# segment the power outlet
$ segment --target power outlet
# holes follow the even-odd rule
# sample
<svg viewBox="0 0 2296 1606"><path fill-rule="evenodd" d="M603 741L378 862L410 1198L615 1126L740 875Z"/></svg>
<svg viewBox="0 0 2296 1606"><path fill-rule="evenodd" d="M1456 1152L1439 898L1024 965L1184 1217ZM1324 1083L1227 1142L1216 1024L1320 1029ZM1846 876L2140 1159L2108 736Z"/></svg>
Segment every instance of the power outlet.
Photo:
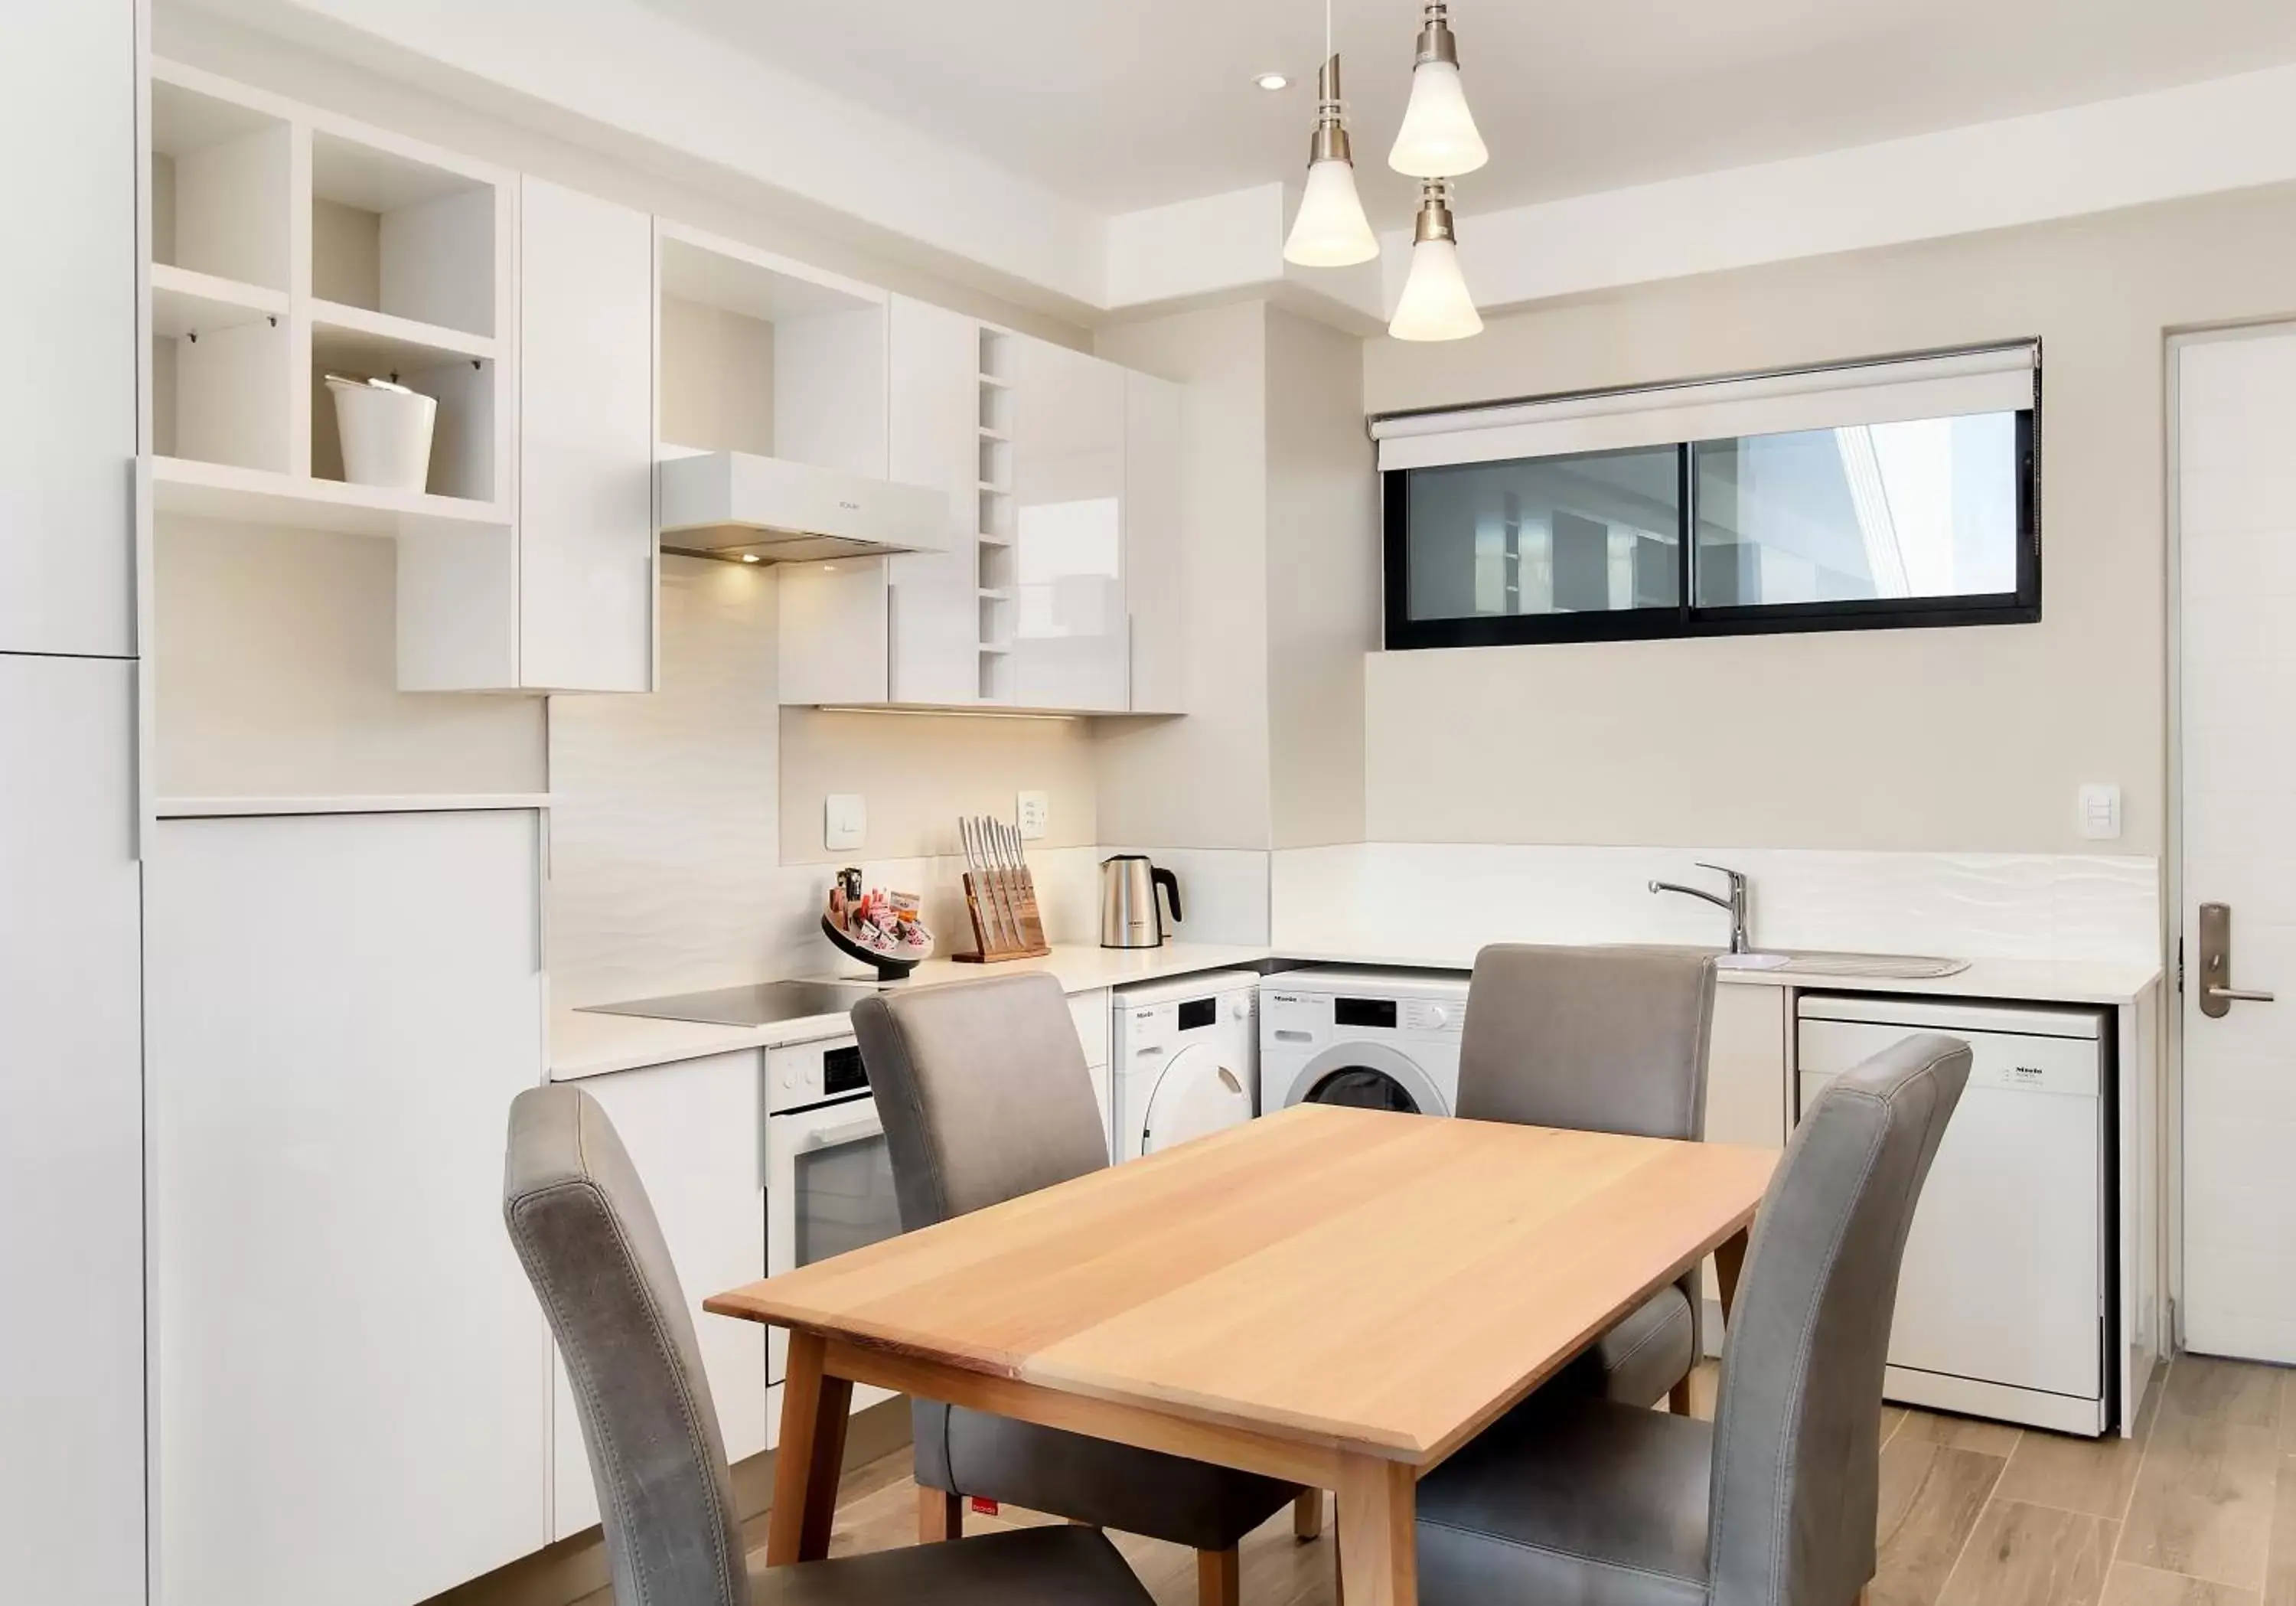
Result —
<svg viewBox="0 0 2296 1606"><path fill-rule="evenodd" d="M826 798L824 823L824 849L831 851L857 850L864 844L866 829L866 800L862 795L831 795Z"/></svg>
<svg viewBox="0 0 2296 1606"><path fill-rule="evenodd" d="M1038 840L1047 836L1050 827L1050 804L1048 793L1041 791L1024 791L1018 794L1016 815L1020 835L1024 841Z"/></svg>

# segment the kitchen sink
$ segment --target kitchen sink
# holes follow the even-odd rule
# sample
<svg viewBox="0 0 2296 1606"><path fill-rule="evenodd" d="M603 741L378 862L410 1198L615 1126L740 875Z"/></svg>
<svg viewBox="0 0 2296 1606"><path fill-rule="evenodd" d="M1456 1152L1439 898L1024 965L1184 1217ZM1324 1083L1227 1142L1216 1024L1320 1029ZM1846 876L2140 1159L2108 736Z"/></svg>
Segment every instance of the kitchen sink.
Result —
<svg viewBox="0 0 2296 1606"><path fill-rule="evenodd" d="M1968 968L1969 960L1937 957L1816 951L1784 951L1720 955L1717 962L1721 968L1771 971L1787 974L1885 979L1931 979L1953 975Z"/></svg>

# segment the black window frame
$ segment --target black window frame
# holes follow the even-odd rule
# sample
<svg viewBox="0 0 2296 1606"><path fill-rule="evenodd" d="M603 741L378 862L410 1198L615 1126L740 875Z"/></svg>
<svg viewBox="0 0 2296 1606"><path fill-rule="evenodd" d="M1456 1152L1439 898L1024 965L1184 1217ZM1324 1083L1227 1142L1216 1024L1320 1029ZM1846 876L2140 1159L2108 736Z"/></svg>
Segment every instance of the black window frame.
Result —
<svg viewBox="0 0 2296 1606"><path fill-rule="evenodd" d="M1690 638L1880 629L1943 628L2038 622L2042 617L2040 498L2040 406L2037 369L2036 402L2015 413L2017 533L2015 590L2010 592L1948 597L1702 606L1695 602L1694 550L1697 522L1693 453L1700 441L1676 441L1678 481L1677 602L1675 606L1416 620L1410 613L1407 469L1382 470L1385 648L1390 651L1606 641Z"/></svg>

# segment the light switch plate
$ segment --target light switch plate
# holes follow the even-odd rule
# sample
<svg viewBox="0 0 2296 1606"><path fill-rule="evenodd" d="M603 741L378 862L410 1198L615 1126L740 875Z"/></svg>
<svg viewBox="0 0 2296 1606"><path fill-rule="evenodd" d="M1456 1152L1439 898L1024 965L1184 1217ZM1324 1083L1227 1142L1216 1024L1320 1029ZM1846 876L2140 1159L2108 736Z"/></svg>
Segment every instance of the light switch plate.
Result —
<svg viewBox="0 0 2296 1606"><path fill-rule="evenodd" d="M1016 815L1020 835L1024 841L1040 840L1048 835L1050 822L1049 793L1039 791L1024 791L1018 794Z"/></svg>
<svg viewBox="0 0 2296 1606"><path fill-rule="evenodd" d="M832 851L858 849L864 844L866 830L866 799L861 795L831 795L825 799L824 848Z"/></svg>
<svg viewBox="0 0 2296 1606"><path fill-rule="evenodd" d="M2122 795L2119 785L2105 783L2086 783L2079 789L2079 826L2080 836L2093 840L2117 840L2122 836Z"/></svg>

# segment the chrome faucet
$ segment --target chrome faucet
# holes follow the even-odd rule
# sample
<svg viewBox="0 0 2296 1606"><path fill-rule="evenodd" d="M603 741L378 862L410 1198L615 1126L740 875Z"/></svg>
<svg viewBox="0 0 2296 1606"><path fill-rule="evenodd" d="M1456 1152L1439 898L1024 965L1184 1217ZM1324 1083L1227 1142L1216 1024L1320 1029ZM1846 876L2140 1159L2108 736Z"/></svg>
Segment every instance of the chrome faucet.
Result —
<svg viewBox="0 0 2296 1606"><path fill-rule="evenodd" d="M1701 889L1653 879L1647 884L1652 894L1675 893L1702 900L1728 911L1732 921L1729 952L1742 955L1750 951L1748 923L1748 882L1745 875L1722 866L1700 862L1697 867L1716 871L1728 877L1729 890L1727 897Z"/></svg>

